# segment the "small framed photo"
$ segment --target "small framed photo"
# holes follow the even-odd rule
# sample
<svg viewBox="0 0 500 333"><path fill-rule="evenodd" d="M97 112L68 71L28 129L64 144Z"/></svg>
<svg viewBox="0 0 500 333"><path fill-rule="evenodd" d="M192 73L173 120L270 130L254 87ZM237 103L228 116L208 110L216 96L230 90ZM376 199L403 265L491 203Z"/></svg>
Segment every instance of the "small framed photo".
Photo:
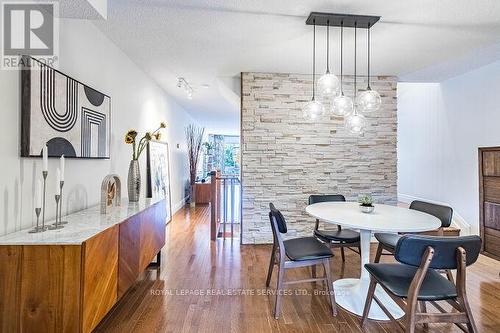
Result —
<svg viewBox="0 0 500 333"><path fill-rule="evenodd" d="M171 203L170 178L169 153L168 143L159 141L150 141L147 146L147 197L160 200L165 199L166 203L167 217L166 219L167 223L171 221L172 216Z"/></svg>

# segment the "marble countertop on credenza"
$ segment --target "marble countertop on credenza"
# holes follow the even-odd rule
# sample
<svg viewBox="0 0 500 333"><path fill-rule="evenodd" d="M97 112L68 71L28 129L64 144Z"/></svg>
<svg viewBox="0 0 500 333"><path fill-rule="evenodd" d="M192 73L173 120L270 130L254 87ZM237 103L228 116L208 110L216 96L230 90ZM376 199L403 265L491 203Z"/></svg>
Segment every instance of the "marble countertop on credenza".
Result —
<svg viewBox="0 0 500 333"><path fill-rule="evenodd" d="M122 199L122 206L112 207L108 207L108 214L100 214L100 204L87 209L63 216L62 220L68 222L62 229L45 231L40 233L28 233L33 227L28 228L15 232L0 237L0 246L5 245L80 245L87 240L105 230L124 221L161 201L162 200L142 199L138 202L130 202L126 199ZM46 221L46 225L52 224L55 220Z"/></svg>

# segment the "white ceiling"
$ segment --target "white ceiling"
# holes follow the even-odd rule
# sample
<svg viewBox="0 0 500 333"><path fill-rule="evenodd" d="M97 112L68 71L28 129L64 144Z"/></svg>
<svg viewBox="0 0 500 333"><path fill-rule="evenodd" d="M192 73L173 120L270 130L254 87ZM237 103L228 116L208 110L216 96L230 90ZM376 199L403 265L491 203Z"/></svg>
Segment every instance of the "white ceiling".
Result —
<svg viewBox="0 0 500 333"><path fill-rule="evenodd" d="M372 70L375 74L396 75L407 81L439 81L481 64L499 59L500 27L500 1L471 0L355 0L326 1L322 0L217 0L108 0L107 20L99 20L94 23L137 64L212 132L237 133L239 126L239 72L251 71L309 73L311 69L312 28L305 25L305 20L310 11L374 15L382 16L381 21L372 28ZM318 29L318 72L324 71L325 62L324 29ZM347 73L352 73L352 31L346 31L345 66ZM338 73L338 30L331 29L333 70ZM184 77L194 88L194 100L188 100L186 94L175 85L179 76ZM365 33L360 30L358 67L362 74L365 70ZM473 61L478 54L482 54L481 61ZM210 88L201 88L202 84L209 84Z"/></svg>

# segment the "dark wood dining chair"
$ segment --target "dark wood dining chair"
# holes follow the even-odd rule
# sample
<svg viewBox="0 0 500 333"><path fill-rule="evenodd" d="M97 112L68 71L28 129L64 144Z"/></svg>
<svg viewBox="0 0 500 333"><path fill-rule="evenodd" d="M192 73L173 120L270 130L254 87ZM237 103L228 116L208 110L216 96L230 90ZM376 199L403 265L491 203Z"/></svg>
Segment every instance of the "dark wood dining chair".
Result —
<svg viewBox="0 0 500 333"><path fill-rule="evenodd" d="M281 309L281 299L285 285L300 283L321 281L325 282L327 287L326 290L329 297L333 316L337 315L336 305L333 287L333 282L330 269L330 259L332 256L331 250L325 245L313 237L306 237L284 240L282 235L287 233L287 227L286 220L278 209L270 202L270 211L269 215L273 236L273 245L267 277L266 286L269 287L274 266L278 266L276 297L274 313L275 318L278 319ZM324 276L299 280L285 281L285 271L289 269L312 266L322 265L324 269Z"/></svg>
<svg viewBox="0 0 500 333"><path fill-rule="evenodd" d="M430 203L416 200L411 203L409 209L420 211L434 216L441 221L441 227L448 227L451 225L453 214L453 209L447 206ZM378 242L378 246L374 262L377 263L379 262L382 255L387 253L383 253L384 250L388 252L387 254L394 254L396 244L401 237L401 235L388 233L375 233L374 235Z"/></svg>
<svg viewBox="0 0 500 333"><path fill-rule="evenodd" d="M383 263L365 264L371 279L362 319L361 326L365 324L373 299L379 305L384 312L392 321L396 322L408 333L414 333L416 324L443 323L453 323L466 332L477 332L466 294L466 267L476 262L481 248L481 238L477 236L453 237L445 237L410 235L405 235L399 239L395 249L395 258L399 263L387 264ZM389 311L374 294L378 283L404 312L403 323L396 321ZM447 279L436 270L457 269L456 283ZM446 312L438 301L445 301L453 307L454 312ZM440 312L434 313L427 312L426 302L430 303ZM467 325L467 331L463 325Z"/></svg>
<svg viewBox="0 0 500 333"><path fill-rule="evenodd" d="M345 263L345 256L344 247L351 249L355 247L359 250L357 251L352 250L360 255L360 234L354 230L344 229L339 225L337 225L337 230L325 230L319 229L320 220L316 219L314 231L314 236L323 242L329 244L330 248L340 248L342 260ZM346 200L344 196L339 194L334 194L332 195L313 195L309 196L309 205L322 202L345 202Z"/></svg>

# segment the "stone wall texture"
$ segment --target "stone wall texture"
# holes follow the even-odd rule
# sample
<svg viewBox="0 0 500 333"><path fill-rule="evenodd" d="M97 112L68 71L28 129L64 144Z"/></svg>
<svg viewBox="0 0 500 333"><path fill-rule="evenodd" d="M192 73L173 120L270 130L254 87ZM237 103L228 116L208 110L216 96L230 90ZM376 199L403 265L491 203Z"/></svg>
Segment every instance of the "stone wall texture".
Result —
<svg viewBox="0 0 500 333"><path fill-rule="evenodd" d="M360 194L372 194L377 203L397 204L397 177L396 164L397 124L396 77L380 76L371 78L371 87L382 95L382 106L379 111L366 115L367 127L363 136L355 136L345 131L343 119L334 117L329 111L321 120L309 121L303 117L301 109L312 97L311 75L262 73L242 73L242 177L243 193L242 198L243 244L272 243L272 235L268 214L271 201L282 211L288 223L287 237L308 236L312 235L314 220L304 212L310 194L344 194L348 200L356 200ZM353 92L353 78L347 75L344 79L344 92L351 97ZM366 88L366 78L358 78L358 92Z"/></svg>

